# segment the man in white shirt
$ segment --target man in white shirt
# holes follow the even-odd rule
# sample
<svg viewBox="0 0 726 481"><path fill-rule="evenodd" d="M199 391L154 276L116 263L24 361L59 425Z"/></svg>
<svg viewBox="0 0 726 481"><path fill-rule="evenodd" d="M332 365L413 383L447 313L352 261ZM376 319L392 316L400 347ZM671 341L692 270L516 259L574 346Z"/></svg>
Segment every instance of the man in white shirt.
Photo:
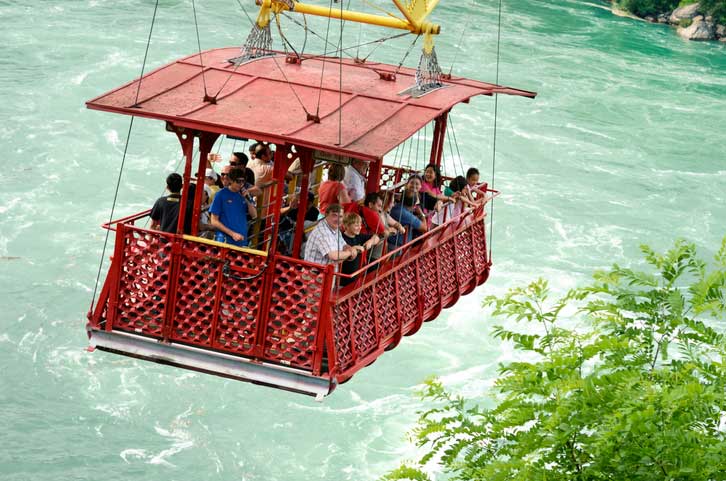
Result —
<svg viewBox="0 0 726 481"><path fill-rule="evenodd" d="M346 243L342 236L340 228L343 215L343 208L338 204L332 204L327 207L324 219L320 221L313 231L311 232L305 245L304 260L310 262L321 264L332 264L341 261L355 259L359 253L363 250L361 246L351 246Z"/></svg>
<svg viewBox="0 0 726 481"><path fill-rule="evenodd" d="M264 188L266 184L272 181L274 164L271 152L268 146L260 143L256 145L255 157L247 164L247 168L251 169L254 173L255 177L255 185L260 188Z"/></svg>
<svg viewBox="0 0 726 481"><path fill-rule="evenodd" d="M349 196L352 202L360 202L365 198L366 192L365 188L366 182L366 171L368 166L366 162L357 159L353 159L347 168L343 182L346 187Z"/></svg>

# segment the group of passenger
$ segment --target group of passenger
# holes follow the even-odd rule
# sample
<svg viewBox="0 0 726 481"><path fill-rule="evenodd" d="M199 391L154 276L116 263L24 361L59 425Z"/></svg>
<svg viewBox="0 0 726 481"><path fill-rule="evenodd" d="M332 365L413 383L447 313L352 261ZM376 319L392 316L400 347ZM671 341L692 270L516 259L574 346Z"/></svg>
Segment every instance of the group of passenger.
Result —
<svg viewBox="0 0 726 481"><path fill-rule="evenodd" d="M465 176L458 176L445 185L439 167L434 164L428 165L422 175L412 173L399 194L387 191L366 193L367 163L355 158L348 167L336 163L329 166L327 178L318 187L318 210L313 192L307 192L307 210L304 217L305 229L315 226L304 239L303 260L320 264L338 264L341 272L351 274L362 266L360 255L365 252L369 263L381 257L386 243L390 251L396 249L423 233L472 208L485 202L487 194L478 188L480 171L470 167ZM198 235L237 246L247 246L249 242L249 226L257 216L257 202L264 194L264 187L273 180L274 154L265 143L250 145L249 156L241 152L232 153L227 164L221 168L219 176L212 167L206 168ZM158 199L151 210L152 228L176 233L183 178L175 172L167 177L168 195ZM299 199L293 192L280 213L278 248L284 254L290 254L298 215ZM192 182L189 186L189 199L184 232L190 233L195 186ZM209 154L210 165L221 160L219 154ZM340 285L346 285L352 279L343 277ZM291 169L286 180L290 180L293 174Z"/></svg>
<svg viewBox="0 0 726 481"><path fill-rule="evenodd" d="M250 243L248 233L250 222L257 217L256 197L263 193L261 185L272 180L272 154L267 144L258 143L251 145L249 152L253 161L243 152L233 152L228 160L228 164L222 167L219 176L212 167L206 168L204 181L198 229L200 236L239 246L246 246ZM167 178L167 189L170 195L160 197L152 209L150 215L152 221L151 228L172 233L176 232L179 214L179 209L183 179L178 173L172 173ZM188 187L188 200L183 232L188 235L191 230L191 221L193 217L193 200L196 190L196 183L190 183ZM210 164L221 161L219 154L209 154Z"/></svg>
<svg viewBox="0 0 726 481"><path fill-rule="evenodd" d="M365 162L355 161L346 168L336 164L330 166L327 179L319 187L319 203L325 217L310 234L304 250L304 257L306 261L322 264L338 263L343 274L353 274L362 266L359 256L366 251L369 263L382 255L386 241L390 250L398 248L423 233L462 213L466 209L483 204L486 200L486 193L478 188L480 172L475 168L470 168L466 175L453 178L446 187L438 166L431 164L426 167L423 176L415 173L408 178L400 195L385 191L365 193ZM353 280L349 277L342 277L340 284L345 285Z"/></svg>

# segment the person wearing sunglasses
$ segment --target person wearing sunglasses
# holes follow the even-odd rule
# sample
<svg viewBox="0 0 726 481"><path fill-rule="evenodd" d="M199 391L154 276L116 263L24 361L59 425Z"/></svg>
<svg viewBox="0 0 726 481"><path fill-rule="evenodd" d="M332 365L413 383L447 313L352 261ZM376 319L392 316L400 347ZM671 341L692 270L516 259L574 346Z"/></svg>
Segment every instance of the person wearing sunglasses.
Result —
<svg viewBox="0 0 726 481"><path fill-rule="evenodd" d="M212 225L216 230L215 241L227 243L238 246L248 246L248 216L255 220L257 213L254 204L247 199L249 194L245 188L245 172L239 168L231 168L222 181L226 178L227 185L217 193L209 210Z"/></svg>

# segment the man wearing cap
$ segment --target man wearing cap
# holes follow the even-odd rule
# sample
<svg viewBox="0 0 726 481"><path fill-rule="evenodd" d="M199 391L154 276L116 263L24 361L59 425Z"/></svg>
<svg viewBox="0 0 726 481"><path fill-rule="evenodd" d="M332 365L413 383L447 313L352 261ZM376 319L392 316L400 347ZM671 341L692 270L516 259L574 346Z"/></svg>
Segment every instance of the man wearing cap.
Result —
<svg viewBox="0 0 726 481"><path fill-rule="evenodd" d="M248 230L247 216L249 215L252 219L256 218L256 210L253 203L249 199L249 195L244 188L245 180L244 171L239 168L231 168L227 176L229 184L218 192L209 210L211 218L211 225L216 229L215 240L239 246L248 246Z"/></svg>
<svg viewBox="0 0 726 481"><path fill-rule="evenodd" d="M216 172L211 168L207 168L205 172L205 177L204 181L205 185L205 190L207 190L206 187L208 187L210 191L210 204L216 194L220 189L217 183L218 176Z"/></svg>
<svg viewBox="0 0 726 481"><path fill-rule="evenodd" d="M181 198L182 178L180 174L176 173L171 173L166 180L166 185L171 195L159 197L152 208L150 215L152 221L151 225L151 229L159 230L170 233L175 233L177 229L180 202Z"/></svg>

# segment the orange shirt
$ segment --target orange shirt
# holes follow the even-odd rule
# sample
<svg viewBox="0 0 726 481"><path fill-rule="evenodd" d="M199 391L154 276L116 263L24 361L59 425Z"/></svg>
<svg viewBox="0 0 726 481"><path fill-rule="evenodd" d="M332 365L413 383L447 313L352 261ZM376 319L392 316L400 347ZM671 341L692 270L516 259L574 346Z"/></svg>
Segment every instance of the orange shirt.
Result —
<svg viewBox="0 0 726 481"><path fill-rule="evenodd" d="M320 184L318 192L319 204L319 212L324 215L327 208L330 204L335 204L339 203L338 196L341 190L345 190L345 185L339 181L325 181Z"/></svg>

